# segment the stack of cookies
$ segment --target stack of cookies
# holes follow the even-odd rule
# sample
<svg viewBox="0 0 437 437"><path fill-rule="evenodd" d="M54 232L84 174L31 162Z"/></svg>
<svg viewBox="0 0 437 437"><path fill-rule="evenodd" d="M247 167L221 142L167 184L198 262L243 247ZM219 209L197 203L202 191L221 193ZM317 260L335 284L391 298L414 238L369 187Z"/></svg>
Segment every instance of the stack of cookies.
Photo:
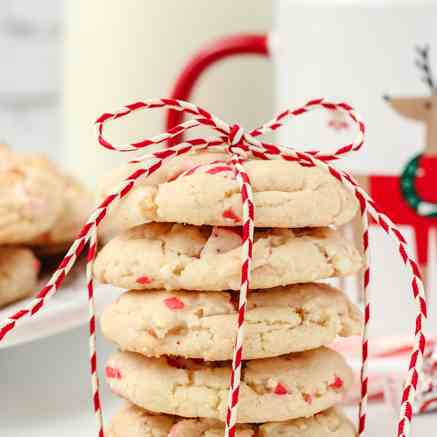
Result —
<svg viewBox="0 0 437 437"><path fill-rule="evenodd" d="M176 158L139 184L117 205L104 230L105 238L118 233L99 253L95 265L95 276L101 282L129 289L104 311L101 320L102 332L121 349L107 362L106 377L113 392L128 402L112 421L109 432L110 437L218 437L223 435L236 327L242 253L240 232L242 209L238 184L224 154L204 152ZM355 274L362 268L362 259L357 250L339 234L336 228L352 219L357 211L356 201L336 179L319 169L282 161L249 160L245 164L254 191L255 223L251 288L248 298L237 433L237 437L351 437L355 435L354 426L335 408L352 382L352 372L338 353L326 347L338 336L360 335L361 315L343 292L318 281ZM102 195L114 186L114 181L135 170L130 166L109 179ZM224 161L214 167L207 164L213 161Z"/></svg>
<svg viewBox="0 0 437 437"><path fill-rule="evenodd" d="M12 151L5 146L0 146L0 307L30 295L36 289L40 265L39 257L62 253L75 237L91 210L93 202L92 197L75 179L62 173L49 161L41 155L25 154Z"/></svg>

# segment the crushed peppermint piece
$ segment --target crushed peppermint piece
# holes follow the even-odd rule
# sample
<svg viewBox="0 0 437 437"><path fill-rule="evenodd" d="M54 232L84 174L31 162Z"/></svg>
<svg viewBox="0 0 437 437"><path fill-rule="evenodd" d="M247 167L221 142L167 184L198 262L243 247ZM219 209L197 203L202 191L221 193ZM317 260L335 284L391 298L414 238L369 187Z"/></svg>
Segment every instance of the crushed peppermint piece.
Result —
<svg viewBox="0 0 437 437"><path fill-rule="evenodd" d="M336 375L335 374L335 378L333 383L329 384L329 386L327 387L334 389L338 389L336 390L342 389L343 385L344 384L342 379Z"/></svg>
<svg viewBox="0 0 437 437"><path fill-rule="evenodd" d="M237 228L237 233L229 227L213 227L210 235L201 252L201 256L212 254L220 254L228 252L237 248L241 246L241 239L240 228Z"/></svg>
<svg viewBox="0 0 437 437"><path fill-rule="evenodd" d="M116 368L108 366L106 366L105 371L106 377L109 379L121 379L122 377L120 370Z"/></svg>
<svg viewBox="0 0 437 437"><path fill-rule="evenodd" d="M241 222L241 217L240 217L236 214L232 208L229 208L225 210L222 215L224 218L229 219L237 223L240 222Z"/></svg>
<svg viewBox="0 0 437 437"><path fill-rule="evenodd" d="M185 305L184 304L179 298L175 297L172 297L164 299L164 302L167 307L172 310L178 310L183 309Z"/></svg>
<svg viewBox="0 0 437 437"><path fill-rule="evenodd" d="M138 284L145 285L149 284L153 281L152 280L149 276L141 276L136 279L136 281Z"/></svg>
<svg viewBox="0 0 437 437"><path fill-rule="evenodd" d="M303 395L302 395L305 402L311 405L313 401L313 397L309 394L307 393L303 393Z"/></svg>
<svg viewBox="0 0 437 437"><path fill-rule="evenodd" d="M284 384L278 383L275 388L274 391L275 394L278 395L284 395L289 394L287 388L283 385Z"/></svg>

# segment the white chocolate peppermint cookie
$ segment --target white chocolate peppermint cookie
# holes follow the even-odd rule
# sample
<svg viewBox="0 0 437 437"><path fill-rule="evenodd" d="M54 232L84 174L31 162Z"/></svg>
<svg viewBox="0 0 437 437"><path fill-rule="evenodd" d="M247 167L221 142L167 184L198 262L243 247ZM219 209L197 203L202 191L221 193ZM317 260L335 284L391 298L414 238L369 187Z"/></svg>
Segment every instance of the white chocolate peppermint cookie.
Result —
<svg viewBox="0 0 437 437"><path fill-rule="evenodd" d="M152 223L136 227L127 231L109 242L97 256L94 273L98 281L129 289L144 289L233 290L239 290L242 253L240 228L217 228L159 223ZM296 283L316 281L325 278L346 276L358 272L362 266L362 259L357 250L338 233L325 229L306 228L294 230L288 229L256 230L254 239L251 288L255 289L268 288Z"/></svg>
<svg viewBox="0 0 437 437"><path fill-rule="evenodd" d="M226 161L230 158L222 153L202 152L197 154L183 155L167 162L158 170L149 177L141 179L129 194L110 212L108 221L104 225L104 235L113 236L120 231L149 221L187 223L196 225L241 226L242 207L239 186L231 167ZM254 159L245 162L244 166L249 175L254 194L255 214L255 225L261 227L317 227L343 224L349 222L357 212L358 205L355 199L340 182L327 172L315 167L304 167L297 163L280 160L267 161ZM143 164L138 166L132 165L120 169L103 181L100 195L102 199L116 188L119 183ZM212 166L207 164L217 162Z"/></svg>
<svg viewBox="0 0 437 437"><path fill-rule="evenodd" d="M36 290L38 273L40 269L40 264L38 260L29 249L14 247L0 247L0 307L4 306L8 304L28 296Z"/></svg>
<svg viewBox="0 0 437 437"><path fill-rule="evenodd" d="M207 292L131 291L125 293L104 311L101 318L101 325L103 333L109 340L113 341L123 350L137 352L147 356L175 355L190 358L198 358L215 361L232 359L233 349L236 334L238 297L236 293L220 292ZM311 283L276 288L263 291L251 291L248 296L243 359L253 359L270 357L312 349L331 343L337 335L346 336L359 335L361 331L361 318L359 310L352 304L344 293L327 285Z"/></svg>
<svg viewBox="0 0 437 437"><path fill-rule="evenodd" d="M13 153L3 148L0 152L0 244L17 244L26 243L51 228L60 214L62 206L62 185L52 165L43 157Z"/></svg>
<svg viewBox="0 0 437 437"><path fill-rule="evenodd" d="M112 419L108 429L105 434L108 437L168 437L170 431L177 420L175 417L169 415L155 414L148 412L137 407L132 404L127 403Z"/></svg>
<svg viewBox="0 0 437 437"><path fill-rule="evenodd" d="M273 358L245 361L243 365L238 416L238 423L260 423L274 421L281 421L303 417L308 417L333 406L341 400L346 390L350 387L353 378L352 371L338 353L326 348L320 348L309 351ZM224 421L226 416L231 362L204 362L179 358L149 358L130 352L118 352L107 362L106 372L107 380L114 393L141 407L150 411L189 417L213 418Z"/></svg>
<svg viewBox="0 0 437 437"><path fill-rule="evenodd" d="M356 437L357 433L354 425L349 419L336 408L330 408L311 417L298 419L282 422L267 423L260 426L258 433L254 437Z"/></svg>
<svg viewBox="0 0 437 437"><path fill-rule="evenodd" d="M163 414L153 414L134 405L127 403L116 415L112 420L108 432L108 437L222 437L224 433L224 426L222 422L212 419L185 419ZM237 426L235 437L356 437L356 432L352 423L337 409L332 408L310 417L281 422L269 423L259 425L241 424Z"/></svg>
<svg viewBox="0 0 437 437"><path fill-rule="evenodd" d="M68 175L60 175L59 183L63 185L63 207L61 212L54 224L48 231L29 242L29 244L37 248L38 252L44 254L51 254L64 251L68 245L73 241L91 213L94 202L93 198L83 185L73 177Z"/></svg>

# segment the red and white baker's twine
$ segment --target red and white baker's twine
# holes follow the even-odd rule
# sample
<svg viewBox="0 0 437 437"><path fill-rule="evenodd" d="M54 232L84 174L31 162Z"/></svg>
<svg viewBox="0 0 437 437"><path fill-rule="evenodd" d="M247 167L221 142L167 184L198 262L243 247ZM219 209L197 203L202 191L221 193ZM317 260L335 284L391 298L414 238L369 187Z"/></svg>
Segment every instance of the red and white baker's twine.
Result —
<svg viewBox="0 0 437 437"><path fill-rule="evenodd" d="M418 307L415 328L415 340L402 398L402 404L397 433L398 437L409 437L413 409L413 402L423 358L425 339L422 327L427 311L423 285L417 263L411 257L405 240L401 233L387 216L381 213L374 202L349 174L333 167L328 163L351 152L358 151L363 145L365 126L348 104L327 102L322 99L311 100L301 107L294 110L287 110L279 114L271 121L245 134L239 125L229 125L204 109L188 102L172 99L157 99L128 105L118 112L103 114L97 121L99 143L107 149L126 152L149 148L149 152L129 162L143 163L142 167L131 174L98 206L82 229L53 276L30 305L9 317L0 327L0 341L25 318L36 314L57 291L83 249L88 243L87 276L90 310L90 359L93 387L93 402L99 428L99 436L103 436L103 429L96 368L95 339L95 320L92 271L96 250L96 234L98 226L114 203L128 194L140 178L147 177L156 171L167 161L177 156L198 150L224 151L230 155L229 163L233 167L240 187L243 207L242 232L243 253L237 336L232 365L229 406L227 415L225 437L231 437L235 435L241 372L246 301L250 280L254 223L253 197L249 178L243 164L247 158L257 158L266 160L279 159L297 162L305 166L315 166L327 171L349 189L358 199L363 220L363 247L367 260L368 244L368 215L394 240L411 278L411 290ZM256 137L279 128L288 120L313 110L321 108L330 111L341 111L358 127L357 137L352 143L342 146L330 154L314 150L304 152L259 141ZM113 145L103 137L103 125L107 122L126 116L137 110L165 108L190 114L193 118L158 136L126 145ZM369 280L369 265L367 261L364 271L365 309L362 349L361 398L359 417L359 435L363 435L366 423L368 340L367 331L370 315L370 307L367 295ZM208 126L219 134L213 139L195 138L171 147L165 147L165 142L196 126Z"/></svg>

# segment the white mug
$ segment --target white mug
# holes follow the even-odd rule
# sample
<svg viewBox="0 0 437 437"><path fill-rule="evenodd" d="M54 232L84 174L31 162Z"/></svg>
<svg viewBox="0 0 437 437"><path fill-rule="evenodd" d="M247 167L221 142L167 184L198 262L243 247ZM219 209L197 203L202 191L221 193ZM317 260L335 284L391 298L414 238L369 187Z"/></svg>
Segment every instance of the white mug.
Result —
<svg viewBox="0 0 437 437"><path fill-rule="evenodd" d="M390 1L337 0L333 2L293 0L276 0L274 30L269 34L243 34L233 35L214 41L197 52L186 65L176 81L171 97L188 100L199 76L217 61L237 55L260 55L273 60L275 67L276 106L278 111L298 106L312 98L322 97L336 101L345 101L353 105L366 121L367 129L365 150L339 164L357 175L378 203L406 233L416 252L421 267L425 273L429 264L428 248L433 246L429 242L437 225L437 145L437 135L430 134L433 125L437 126L437 73L434 80L431 62L432 42L437 34L437 1ZM407 277L399 259L395 256L393 246L383 238L381 230L375 228L371 234L371 252L374 260L373 287L376 297L374 330L380 333L409 333L415 309L412 299L407 294ZM278 131L278 143L291 146L307 144L322 150L345 142L351 135L347 121L334 114L304 117ZM167 119L167 129L182 121L180 113L170 112ZM393 316L387 325L386 308L391 308ZM401 312L407 317L398 317ZM428 277L436 273L430 271Z"/></svg>

